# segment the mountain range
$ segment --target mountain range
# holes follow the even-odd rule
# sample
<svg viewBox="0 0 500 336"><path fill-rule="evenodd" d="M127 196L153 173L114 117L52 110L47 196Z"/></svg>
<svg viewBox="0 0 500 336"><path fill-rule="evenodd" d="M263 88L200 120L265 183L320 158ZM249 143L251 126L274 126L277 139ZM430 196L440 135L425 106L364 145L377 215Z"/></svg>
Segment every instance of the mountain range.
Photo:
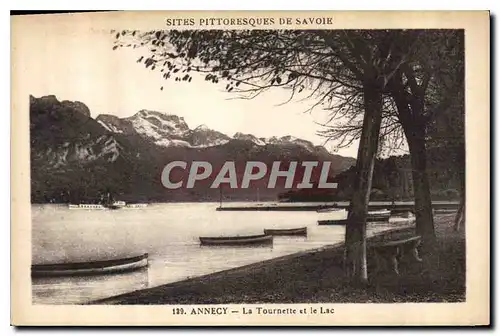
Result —
<svg viewBox="0 0 500 336"><path fill-rule="evenodd" d="M59 100L54 96L30 97L31 184L33 202L71 202L88 200L108 192L121 199L129 201L208 201L219 200L221 192L223 198L229 200L256 200L256 189L261 200L276 200L278 194L284 191L284 179L279 179L275 189L267 189L267 175L262 179L251 184L249 189L231 189L227 187L221 191L209 188L212 180L199 181L193 189L167 190L161 183L161 174L165 165L172 161L209 161L217 172L226 161L234 161L239 179L247 161L260 161L269 166L276 161L282 162L285 168L290 161L331 161L330 178L351 167L356 159L330 153L322 146L316 146L309 141L290 136L263 138L239 132L230 136L202 125L191 129L184 119L177 115L142 109L132 116L124 118L109 114L101 114L94 119L84 102ZM300 169L297 170L296 179L301 179ZM319 178L313 174L313 182Z"/></svg>

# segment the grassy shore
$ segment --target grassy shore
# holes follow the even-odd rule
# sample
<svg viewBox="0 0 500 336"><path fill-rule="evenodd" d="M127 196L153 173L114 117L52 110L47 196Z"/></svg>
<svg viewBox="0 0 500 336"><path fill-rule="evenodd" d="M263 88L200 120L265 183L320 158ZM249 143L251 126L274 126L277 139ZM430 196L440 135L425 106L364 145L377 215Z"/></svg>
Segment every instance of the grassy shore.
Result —
<svg viewBox="0 0 500 336"><path fill-rule="evenodd" d="M375 274L375 261L371 249L368 250L368 259L369 285L361 287L353 287L346 278L342 269L343 259L343 248L341 244L317 250L292 255L170 284L137 291L95 302L101 304L219 304L242 303L313 303L422 302L457 302L465 300L465 238L463 232L457 233L452 230L454 214L436 216L435 221L438 244L436 252L423 263L402 262L400 266L400 277L387 273ZM414 235L414 228L393 231L371 238L371 242L387 239L397 239Z"/></svg>

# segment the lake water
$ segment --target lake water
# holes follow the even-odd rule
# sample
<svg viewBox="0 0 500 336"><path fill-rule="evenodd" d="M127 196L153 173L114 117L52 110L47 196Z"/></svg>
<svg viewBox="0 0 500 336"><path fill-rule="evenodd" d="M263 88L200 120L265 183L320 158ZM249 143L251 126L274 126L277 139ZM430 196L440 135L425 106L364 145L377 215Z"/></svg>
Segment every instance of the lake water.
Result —
<svg viewBox="0 0 500 336"><path fill-rule="evenodd" d="M144 288L156 286L270 259L343 241L345 233L345 226L317 226L317 219L344 219L347 212L329 213L317 213L313 211L253 211L249 212L229 211L215 211L217 203L170 203L166 204L152 204L145 208L112 210L71 210L65 205L32 205L32 264L88 261L118 258L136 255L145 252L149 253L149 267L135 272L111 275L46 278L32 279L32 298L34 304L72 304L83 303ZM198 236L262 234L264 228L291 228L308 226L308 237L275 237L272 247L218 247L200 246ZM368 235L405 224L409 222L395 222L392 218L390 223L368 223Z"/></svg>

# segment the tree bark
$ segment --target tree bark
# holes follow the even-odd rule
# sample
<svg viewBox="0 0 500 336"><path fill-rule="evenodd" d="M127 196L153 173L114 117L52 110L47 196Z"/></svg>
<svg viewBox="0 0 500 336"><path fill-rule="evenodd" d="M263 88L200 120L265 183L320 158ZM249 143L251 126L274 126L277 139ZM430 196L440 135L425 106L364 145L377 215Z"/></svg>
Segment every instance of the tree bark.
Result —
<svg viewBox="0 0 500 336"><path fill-rule="evenodd" d="M425 126L423 97L413 99L409 99L408 95L401 84L401 78L397 81L394 79L391 83L391 94L396 104L398 111L398 116L404 131L408 144L410 152L415 205L416 227L416 233L422 236L422 247L421 251L423 255L427 255L432 252L436 241L436 237L434 228L432 202L430 193L430 189L427 171L426 145L425 138Z"/></svg>
<svg viewBox="0 0 500 336"><path fill-rule="evenodd" d="M425 138L423 129L416 125L412 133L407 136L411 159L415 203L416 223L416 230L418 235L422 236L422 253L426 254L431 251L435 244L436 237L434 227L432 205L432 201L430 195L430 189L427 171L427 164Z"/></svg>
<svg viewBox="0 0 500 336"><path fill-rule="evenodd" d="M358 150L358 156L356 164L357 177L354 181L353 190L348 217L345 240L346 244L345 255L345 259L346 275L350 278L353 283L365 284L368 280L366 254L366 219L372 182L373 170L377 151L382 115L382 95L375 85L364 84L364 97L365 113L363 123L363 127Z"/></svg>

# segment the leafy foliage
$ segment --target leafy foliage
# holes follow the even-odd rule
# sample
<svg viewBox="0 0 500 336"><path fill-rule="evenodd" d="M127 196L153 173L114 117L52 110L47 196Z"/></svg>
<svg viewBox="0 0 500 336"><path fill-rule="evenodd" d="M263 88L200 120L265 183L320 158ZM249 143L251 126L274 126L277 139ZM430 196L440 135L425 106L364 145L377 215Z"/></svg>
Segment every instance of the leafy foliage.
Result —
<svg viewBox="0 0 500 336"><path fill-rule="evenodd" d="M115 49L119 47L145 48L145 54L137 60L149 69L160 71L164 79L180 82L192 82L194 72L203 74L206 81L216 84L222 81L226 91L238 94L241 98L250 99L272 88L278 87L290 91L289 100L314 98L314 103L307 112L318 107L328 111L330 116L326 122L319 125L321 129L318 133L336 144L337 148L348 147L360 137L364 109L362 87L368 81L373 81L384 90L383 119L380 135L382 148L388 154L395 149L406 148L399 108L394 100L394 95L404 95L407 102L420 99L426 118L418 123L424 128L451 102L457 101L455 93L460 95L460 76L463 84L463 31L453 30L338 30L334 31L316 30L215 30L149 31L145 32L125 30L115 33Z"/></svg>
<svg viewBox="0 0 500 336"><path fill-rule="evenodd" d="M124 31L117 35L115 47L144 47L148 50L137 60L151 70L159 69L165 80L191 81L193 72L205 74L205 80L216 84L223 80L227 92L234 92L249 100L272 88L278 87L290 91L288 102L295 98L305 99L314 98L314 103L308 111L318 107L330 112L330 117L327 123L320 125L327 130L318 132L327 140L337 140L338 148L349 146L360 136L363 110L363 85L370 81L383 88L402 62L401 55L392 50L397 46L391 42L399 31L381 30L349 30L345 31L301 30L187 30L183 31L152 31L148 32ZM393 147L401 147L402 132L389 99L384 104L385 115L381 132L385 143L392 143Z"/></svg>

